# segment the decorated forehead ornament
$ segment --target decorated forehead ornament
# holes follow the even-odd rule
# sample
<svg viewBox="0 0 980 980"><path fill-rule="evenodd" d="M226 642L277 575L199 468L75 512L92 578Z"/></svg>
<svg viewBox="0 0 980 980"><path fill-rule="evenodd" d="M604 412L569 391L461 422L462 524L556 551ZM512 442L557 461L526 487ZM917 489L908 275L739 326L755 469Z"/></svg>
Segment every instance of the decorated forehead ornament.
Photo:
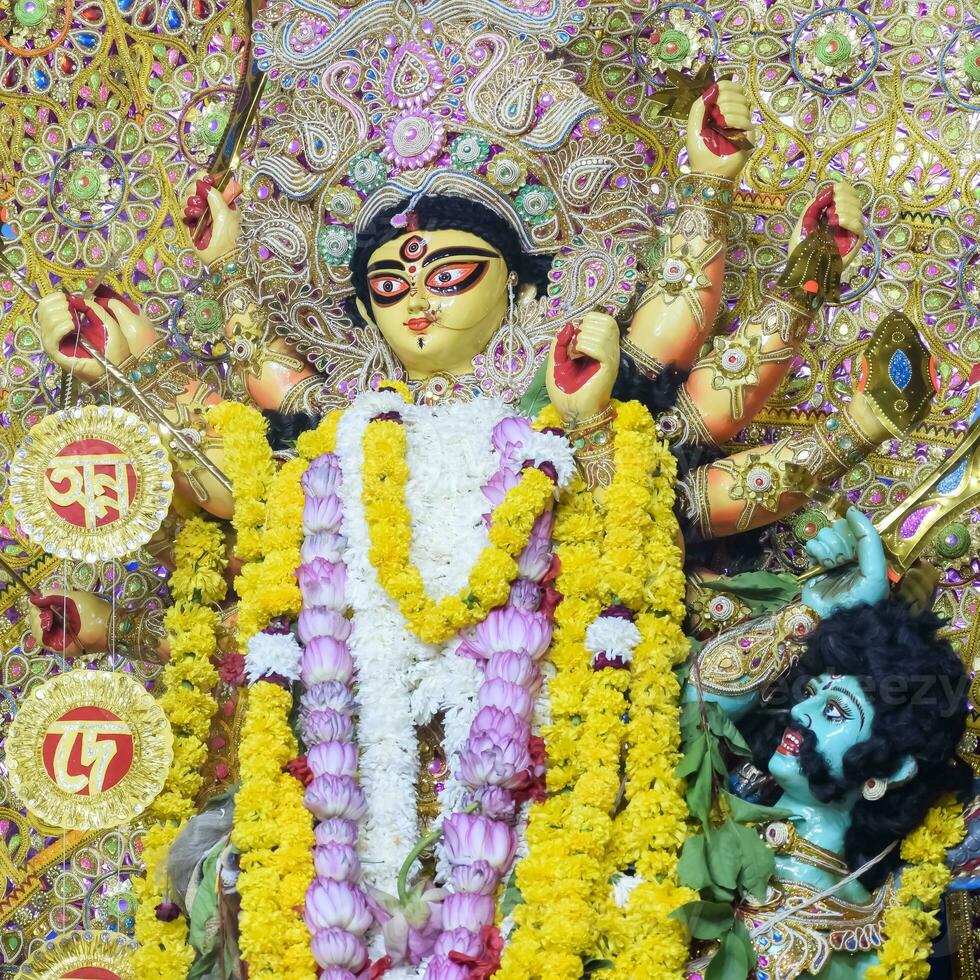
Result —
<svg viewBox="0 0 980 980"><path fill-rule="evenodd" d="M128 556L147 543L163 522L171 502L173 487L171 466L159 437L138 417L119 408L88 406L48 415L30 430L10 466L10 500L17 520L29 540L56 557L87 561L106 560Z"/></svg>
<svg viewBox="0 0 980 980"><path fill-rule="evenodd" d="M172 731L159 703L129 674L79 669L54 677L32 691L11 723L5 745L6 763L12 788L32 813L53 828L85 830L108 828L137 818L161 791L172 760Z"/></svg>
<svg viewBox="0 0 980 980"><path fill-rule="evenodd" d="M649 153L631 134L614 130L559 57L547 56L545 48L559 49L585 21L588 5L557 0L536 5L534 17L508 2L494 4L485 22L478 22L482 0L464 6L473 23L458 21L460 5L430 4L419 9L380 1L322 17L288 4L273 5L255 27L255 48L275 92L264 108L263 149L256 158L255 204L243 213L248 252L243 258L265 304L280 307L275 328L292 339L322 370L337 370L337 357L316 357L344 327L343 301L352 294L350 263L358 236L385 210L395 208L394 226L409 231L424 198L444 195L477 202L507 221L525 253L555 257L538 317L547 328L598 307L621 313L631 302L636 282L635 249L649 228L644 189ZM312 317L306 297L311 286L337 305ZM510 34L508 19L529 18L525 35ZM442 11L438 21L428 8Z"/></svg>

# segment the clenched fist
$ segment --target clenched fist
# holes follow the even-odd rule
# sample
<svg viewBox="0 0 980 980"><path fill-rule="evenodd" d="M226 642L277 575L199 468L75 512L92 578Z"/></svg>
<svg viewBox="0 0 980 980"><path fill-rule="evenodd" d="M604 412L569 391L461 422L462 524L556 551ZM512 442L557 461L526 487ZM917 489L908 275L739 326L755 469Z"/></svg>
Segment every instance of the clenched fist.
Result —
<svg viewBox="0 0 980 980"><path fill-rule="evenodd" d="M711 86L691 107L688 118L687 150L691 171L736 180L752 150L738 147L735 141L752 140L751 110L745 89L735 81L721 80Z"/></svg>
<svg viewBox="0 0 980 980"><path fill-rule="evenodd" d="M835 241L845 269L854 261L860 251L865 235L863 215L857 194L853 186L842 181L821 189L805 209L798 222L790 242L790 252L822 223L826 224Z"/></svg>
<svg viewBox="0 0 980 980"><path fill-rule="evenodd" d="M131 355L138 355L158 339L155 330L136 305L105 286L99 286L91 299L59 292L47 295L38 304L37 315L42 345L49 358L60 367L85 383L95 383L104 376L103 367L79 344L79 337L114 365L119 366Z"/></svg>
<svg viewBox="0 0 980 980"><path fill-rule="evenodd" d="M241 192L241 185L232 179L221 193L214 187L210 175L197 179L192 187L185 196L183 220L193 245L204 263L210 264L236 248L240 229L241 215L233 204Z"/></svg>
<svg viewBox="0 0 980 980"><path fill-rule="evenodd" d="M547 367L547 389L552 402L567 424L598 414L608 406L619 368L620 337L618 324L606 313L593 312L586 315L578 325L567 323L561 328L551 346Z"/></svg>

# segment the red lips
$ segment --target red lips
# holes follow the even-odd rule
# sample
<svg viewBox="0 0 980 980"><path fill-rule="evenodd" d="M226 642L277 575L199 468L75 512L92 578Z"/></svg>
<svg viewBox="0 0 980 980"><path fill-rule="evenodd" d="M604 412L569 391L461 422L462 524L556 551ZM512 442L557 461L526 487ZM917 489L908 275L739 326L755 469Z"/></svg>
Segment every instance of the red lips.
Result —
<svg viewBox="0 0 980 980"><path fill-rule="evenodd" d="M405 321L405 325L409 327L409 329L415 332L424 332L430 326L432 321L424 317L414 318Z"/></svg>
<svg viewBox="0 0 980 980"><path fill-rule="evenodd" d="M782 739L776 750L777 753L789 756L799 756L802 746L802 739L799 734L790 729L785 729Z"/></svg>

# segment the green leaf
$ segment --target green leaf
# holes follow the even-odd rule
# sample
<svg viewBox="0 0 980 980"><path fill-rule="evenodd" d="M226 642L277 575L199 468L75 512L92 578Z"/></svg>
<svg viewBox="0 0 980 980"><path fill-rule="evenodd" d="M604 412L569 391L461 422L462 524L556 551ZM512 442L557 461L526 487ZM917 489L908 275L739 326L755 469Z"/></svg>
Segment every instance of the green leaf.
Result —
<svg viewBox="0 0 980 980"><path fill-rule="evenodd" d="M510 883L506 887L501 900L501 916L505 917L511 914L516 906L525 903L521 892L517 885L513 883L514 877L512 874Z"/></svg>
<svg viewBox="0 0 980 980"><path fill-rule="evenodd" d="M728 805L733 820L740 823L754 823L767 822L786 818L792 815L792 811L787 809L760 805L746 801L724 789L723 794Z"/></svg>
<svg viewBox="0 0 980 980"><path fill-rule="evenodd" d="M751 572L711 580L705 587L712 591L736 596L748 604L753 618L760 617L784 606L796 599L801 591L796 576L787 573Z"/></svg>
<svg viewBox="0 0 980 980"><path fill-rule="evenodd" d="M736 893L734 889L728 889L713 882L701 889L701 897L706 900L717 902L731 903L736 898Z"/></svg>
<svg viewBox="0 0 980 980"><path fill-rule="evenodd" d="M682 743L685 747L703 733L700 706L697 700L681 702L680 711L680 726L682 738Z"/></svg>
<svg viewBox="0 0 980 980"><path fill-rule="evenodd" d="M748 975L750 962L753 958L750 954L751 946L747 949L744 940L733 930L726 934L722 940L720 948L709 964L704 974L705 980L744 980Z"/></svg>
<svg viewBox="0 0 980 980"><path fill-rule="evenodd" d="M708 735L702 735L702 737L694 741L685 749L685 753L675 769L676 775L680 778L684 778L695 773L699 770L708 750Z"/></svg>
<svg viewBox="0 0 980 980"><path fill-rule="evenodd" d="M689 784L686 797L690 813L695 817L706 827L709 823L712 798L712 781L713 771L709 756L706 755L700 766L693 785Z"/></svg>
<svg viewBox="0 0 980 980"><path fill-rule="evenodd" d="M742 853L738 834L735 829L736 825L727 820L708 835L705 850L708 866L713 882L727 889L734 889L740 876Z"/></svg>
<svg viewBox="0 0 980 980"><path fill-rule="evenodd" d="M731 930L734 917L733 909L730 903L695 901L686 904L670 914L669 918L684 922L693 937L706 940L715 939Z"/></svg>
<svg viewBox="0 0 980 980"><path fill-rule="evenodd" d="M605 970L612 969L615 965L613 961L605 959L589 959L584 962L583 967L583 978L591 977L600 972Z"/></svg>
<svg viewBox="0 0 980 980"><path fill-rule="evenodd" d="M738 838L741 855L741 869L738 879L738 885L741 890L760 902L765 899L768 884L775 870L775 857L773 852L762 840L754 829L737 824L731 823Z"/></svg>
<svg viewBox="0 0 980 980"><path fill-rule="evenodd" d="M738 755L751 756L751 751L737 727L731 718L718 703L711 702L706 705L709 727L713 734L727 742L731 751Z"/></svg>
<svg viewBox="0 0 980 980"><path fill-rule="evenodd" d="M695 890L699 890L711 884L712 880L707 864L707 859L705 851L706 843L706 838L703 833L686 839L678 863L678 873L681 883Z"/></svg>

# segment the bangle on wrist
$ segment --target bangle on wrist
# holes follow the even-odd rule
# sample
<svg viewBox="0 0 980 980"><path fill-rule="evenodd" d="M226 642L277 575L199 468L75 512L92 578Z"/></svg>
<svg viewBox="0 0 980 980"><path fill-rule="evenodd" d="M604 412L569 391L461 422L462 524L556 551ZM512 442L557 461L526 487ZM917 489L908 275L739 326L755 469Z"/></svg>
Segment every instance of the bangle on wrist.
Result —
<svg viewBox="0 0 980 980"><path fill-rule="evenodd" d="M615 409L610 405L601 412L579 421L565 430L581 472L589 489L608 486L614 473L613 462L613 438L612 425L616 417Z"/></svg>

